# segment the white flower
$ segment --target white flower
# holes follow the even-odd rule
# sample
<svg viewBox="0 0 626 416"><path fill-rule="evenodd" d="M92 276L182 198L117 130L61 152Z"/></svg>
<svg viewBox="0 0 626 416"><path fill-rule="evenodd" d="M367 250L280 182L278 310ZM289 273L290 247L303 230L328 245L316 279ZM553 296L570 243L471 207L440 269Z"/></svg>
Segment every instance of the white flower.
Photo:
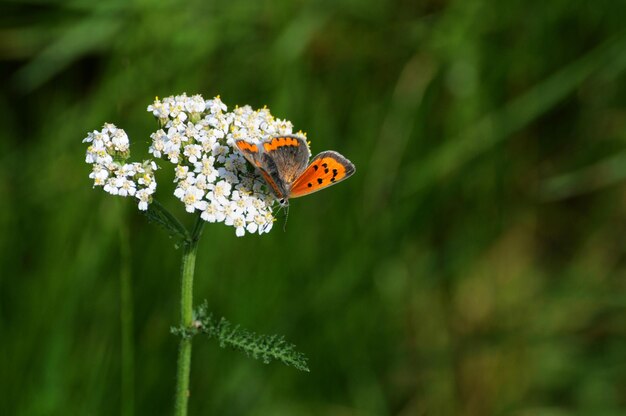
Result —
<svg viewBox="0 0 626 416"><path fill-rule="evenodd" d="M134 196L136 191L136 186L134 182L125 178L121 177L117 177L117 183L119 190L119 195L122 196Z"/></svg>
<svg viewBox="0 0 626 416"><path fill-rule="evenodd" d="M231 189L232 187L230 183L224 180L220 180L213 188L212 196L215 200L221 204L225 205L229 202L228 198L230 195Z"/></svg>
<svg viewBox="0 0 626 416"><path fill-rule="evenodd" d="M137 174L137 166L134 164L126 164L122 166L121 166L119 170L119 175L122 176L131 177Z"/></svg>
<svg viewBox="0 0 626 416"><path fill-rule="evenodd" d="M135 195L136 197L139 201L138 208L143 211L147 210L149 202L151 201L151 193L149 189L142 189L138 191L137 191Z"/></svg>
<svg viewBox="0 0 626 416"><path fill-rule="evenodd" d="M117 178L111 178L106 181L106 182L104 186L104 190L110 194L114 195L118 195L119 194L119 190L117 184Z"/></svg>
<svg viewBox="0 0 626 416"><path fill-rule="evenodd" d="M245 220L240 217L234 218L233 225L236 229L236 234L239 238L245 234Z"/></svg>
<svg viewBox="0 0 626 416"><path fill-rule="evenodd" d="M218 171L214 168L215 159L212 155L207 157L205 154L202 159L194 164L194 172L200 173L206 177L206 182L214 182L218 175Z"/></svg>
<svg viewBox="0 0 626 416"><path fill-rule="evenodd" d="M139 209L145 210L152 199L151 197L156 190L156 182L154 176L157 165L152 161L147 161L143 163L124 163L130 155L129 141L126 132L112 124L105 124L101 131L93 131L82 141L91 145L87 147L86 162L93 166L89 177L94 180L94 186L102 186L105 191L113 195L137 197L139 203Z"/></svg>
<svg viewBox="0 0 626 416"><path fill-rule="evenodd" d="M218 170L218 174L220 178L224 179L226 182L235 184L239 182L239 177L235 171L227 170L226 168L220 167Z"/></svg>
<svg viewBox="0 0 626 416"><path fill-rule="evenodd" d="M179 181L177 187L174 192L174 195L182 201L187 191L190 187L194 186L196 182L196 178L194 173L188 173L184 179Z"/></svg>
<svg viewBox="0 0 626 416"><path fill-rule="evenodd" d="M162 153L165 149L165 143L168 139L167 134L161 128L159 130L151 134L152 143L149 149L149 153L153 154L156 157L162 157Z"/></svg>
<svg viewBox="0 0 626 416"><path fill-rule="evenodd" d="M248 173L248 166L246 161L241 155L237 154L238 155L233 155L225 161L224 166L227 169L233 172L241 172Z"/></svg>
<svg viewBox="0 0 626 416"><path fill-rule="evenodd" d="M183 153L192 164L195 164L198 160L198 159L202 157L202 147L199 145L195 145L191 144L186 146Z"/></svg>
<svg viewBox="0 0 626 416"><path fill-rule="evenodd" d="M94 165L92 172L90 173L89 178L94 179L94 186L103 186L105 182L109 175L109 172L104 166L100 165Z"/></svg>
<svg viewBox="0 0 626 416"><path fill-rule="evenodd" d="M217 202L212 201L207 204L207 206L201 215L202 219L208 222L221 222L225 220L225 215L223 211L221 206L216 203Z"/></svg>
<svg viewBox="0 0 626 416"><path fill-rule="evenodd" d="M267 233L271 230L273 222L273 217L271 221L268 221L268 214L270 218L272 213L265 213L263 216L261 213L257 213L248 217L247 218L248 224L245 229L250 233L254 233L258 231L259 234Z"/></svg>
<svg viewBox="0 0 626 416"><path fill-rule="evenodd" d="M142 185L145 189L152 190L157 187L156 186L156 182L154 178L155 177L148 173L144 172L138 179L137 181L139 185Z"/></svg>
<svg viewBox="0 0 626 416"><path fill-rule="evenodd" d="M186 211L191 213L197 210L203 211L208 207L208 202L203 200L202 199L204 195L204 191L194 186L189 186L186 190L182 199L186 207Z"/></svg>
<svg viewBox="0 0 626 416"><path fill-rule="evenodd" d="M209 110L211 114L216 114L227 111L227 106L222 102L219 96L218 96L214 98L214 99L206 101L206 107L210 109Z"/></svg>
<svg viewBox="0 0 626 416"><path fill-rule="evenodd" d="M156 117L160 119L167 119L168 115L168 111L163 103L157 97L154 103L153 104L148 106L148 111L152 112L152 114Z"/></svg>
<svg viewBox="0 0 626 416"><path fill-rule="evenodd" d="M124 130L119 129L115 129L111 135L112 139L111 141L116 151L124 152L129 150L129 140Z"/></svg>
<svg viewBox="0 0 626 416"><path fill-rule="evenodd" d="M223 163L230 154L232 151L230 147L225 145L217 144L213 147L213 155L217 156L217 160L219 163Z"/></svg>
<svg viewBox="0 0 626 416"><path fill-rule="evenodd" d="M205 110L206 106L205 102L201 95L197 94L190 97L185 101L185 109L190 113L201 113Z"/></svg>
<svg viewBox="0 0 626 416"><path fill-rule="evenodd" d="M189 166L177 165L175 169L175 181L184 180L188 177L189 173Z"/></svg>

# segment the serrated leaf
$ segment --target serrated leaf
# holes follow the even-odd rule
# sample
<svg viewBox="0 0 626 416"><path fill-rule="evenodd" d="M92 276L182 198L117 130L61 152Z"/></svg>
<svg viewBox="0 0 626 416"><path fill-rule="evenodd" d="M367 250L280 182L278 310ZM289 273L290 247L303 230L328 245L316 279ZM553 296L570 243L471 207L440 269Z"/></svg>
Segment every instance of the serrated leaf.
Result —
<svg viewBox="0 0 626 416"><path fill-rule="evenodd" d="M308 372L310 371L307 365L307 358L304 354L297 351L295 345L288 343L283 336L257 334L242 328L238 325L234 326L227 320L223 317L218 320L208 313L206 301L197 309L195 319L199 324L199 331L205 334L209 337L217 340L220 347L225 348L227 347L244 352L248 356L262 361L263 363L268 364L274 360L279 361L286 365L294 367L299 370Z"/></svg>

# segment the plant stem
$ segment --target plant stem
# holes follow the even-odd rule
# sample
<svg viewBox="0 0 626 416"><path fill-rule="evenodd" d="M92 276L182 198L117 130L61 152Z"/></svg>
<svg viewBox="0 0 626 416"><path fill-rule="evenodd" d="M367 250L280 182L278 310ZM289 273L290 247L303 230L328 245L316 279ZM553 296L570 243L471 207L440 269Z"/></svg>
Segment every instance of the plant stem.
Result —
<svg viewBox="0 0 626 416"><path fill-rule="evenodd" d="M196 223L189 239L185 242L181 270L181 328L188 328L192 325L193 317L193 279L194 275L196 254L199 238L201 234L204 223L198 216ZM190 369L192 346L192 338L183 336L180 342L178 359L176 399L175 406L175 416L187 416L188 399L190 395L189 384Z"/></svg>
<svg viewBox="0 0 626 416"><path fill-rule="evenodd" d="M133 330L133 305L132 300L131 261L128 226L125 221L120 228L120 248L121 258L120 281L120 294L121 306L120 310L121 328L121 337L122 341L121 348L122 367L121 376L121 414L124 416L132 416L134 413L134 353Z"/></svg>

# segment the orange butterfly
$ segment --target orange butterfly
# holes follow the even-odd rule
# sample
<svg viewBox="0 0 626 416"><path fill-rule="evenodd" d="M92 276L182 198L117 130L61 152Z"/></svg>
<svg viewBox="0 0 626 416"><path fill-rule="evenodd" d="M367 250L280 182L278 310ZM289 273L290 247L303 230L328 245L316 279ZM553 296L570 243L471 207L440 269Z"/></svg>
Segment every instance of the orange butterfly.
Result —
<svg viewBox="0 0 626 416"><path fill-rule="evenodd" d="M304 138L294 135L284 135L270 138L257 145L240 139L235 142L237 147L244 157L258 169L277 197L281 205L287 206L289 199L307 195L325 188L341 181L351 176L355 171L354 165L347 159L335 151L325 151L315 156L309 165L310 152Z"/></svg>

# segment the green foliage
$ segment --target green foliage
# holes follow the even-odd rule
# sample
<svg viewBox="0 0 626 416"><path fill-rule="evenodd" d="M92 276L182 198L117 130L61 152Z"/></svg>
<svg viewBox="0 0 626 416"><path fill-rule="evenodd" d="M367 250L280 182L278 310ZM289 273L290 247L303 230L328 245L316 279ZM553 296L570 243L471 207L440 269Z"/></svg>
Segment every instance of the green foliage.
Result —
<svg viewBox="0 0 626 416"><path fill-rule="evenodd" d="M166 231L171 236L169 237L180 239L179 243L186 241L190 238L189 233L183 225L167 210L155 199L151 204L148 205L148 209L141 212L145 215L149 222L157 225Z"/></svg>
<svg viewBox="0 0 626 416"><path fill-rule="evenodd" d="M260 335L233 325L223 317L219 319L213 317L208 311L208 302L204 301L195 311L194 324L191 328L172 328L171 332L177 335L185 337L191 337L199 333L206 334L209 338L217 340L221 348L231 348L243 352L248 356L268 364L274 360L279 361L288 366L292 366L299 370L309 372L306 356L295 350L295 345L287 343L281 335Z"/></svg>

